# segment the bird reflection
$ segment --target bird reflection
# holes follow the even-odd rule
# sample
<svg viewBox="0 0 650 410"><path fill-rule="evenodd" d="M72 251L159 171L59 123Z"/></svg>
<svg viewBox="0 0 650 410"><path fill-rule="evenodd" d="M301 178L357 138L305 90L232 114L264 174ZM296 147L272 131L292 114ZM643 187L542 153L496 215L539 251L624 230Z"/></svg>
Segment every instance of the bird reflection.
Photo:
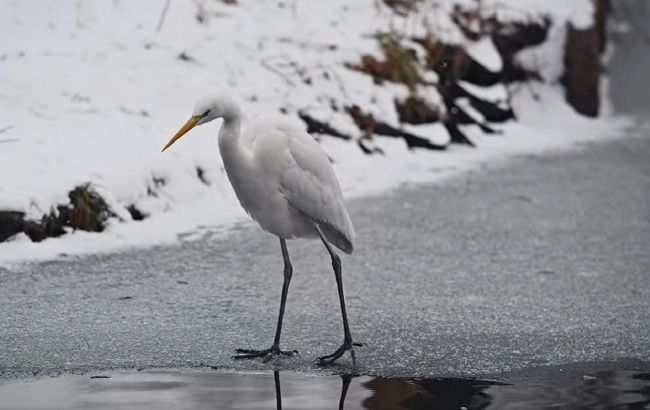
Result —
<svg viewBox="0 0 650 410"><path fill-rule="evenodd" d="M492 380L468 379L405 379L349 375L340 375L340 385L335 377L304 377L290 373L285 375L285 410L307 408L316 409L334 409L338 400L338 410L345 409L347 399L349 408L361 408L371 410L420 410L424 409L451 410L465 409L472 410L482 410L506 408L547 408L562 403L566 408L579 409L631 408L650 409L650 373L602 372L589 379L576 378L558 383L550 382L546 385L513 385ZM276 410L283 409L280 371L274 371ZM260 400L250 407L240 405L236 408L266 408L273 403L265 400L266 406L260 406ZM268 398L270 383L267 376L265 383ZM246 394L250 395L250 390L246 390Z"/></svg>
<svg viewBox="0 0 650 410"><path fill-rule="evenodd" d="M428 408L443 409L454 409L465 408L475 410L481 410L489 407L492 398L488 391L490 387L498 385L501 383L476 380L452 379L431 379L427 380L403 379L396 379L381 377L371 377L363 376L353 388L362 390L364 398L360 401L359 392L355 391L353 395L356 405L361 404L363 408L374 410L416 410ZM338 409L343 410L351 383L355 376L350 374L340 375L341 382L338 401ZM274 378L277 410L282 410L282 393L280 371L274 371ZM331 401L336 399L330 396ZM337 394L332 390L332 395ZM315 396L314 400L318 400Z"/></svg>
<svg viewBox="0 0 650 410"><path fill-rule="evenodd" d="M341 387L338 410L344 410L345 399L351 382L354 376L348 374L346 375L341 375ZM276 400L276 406L277 410L282 410L282 398L280 376L280 371L276 370L274 372L274 377Z"/></svg>
<svg viewBox="0 0 650 410"><path fill-rule="evenodd" d="M352 375L341 375L342 382L341 393L339 403L339 410L345 409L344 408L345 398L347 394L349 386L353 377Z"/></svg>
<svg viewBox="0 0 650 410"><path fill-rule="evenodd" d="M274 374L275 391L276 397L276 406L277 410L281 410L282 408L281 386L280 381L279 371L275 369Z"/></svg>

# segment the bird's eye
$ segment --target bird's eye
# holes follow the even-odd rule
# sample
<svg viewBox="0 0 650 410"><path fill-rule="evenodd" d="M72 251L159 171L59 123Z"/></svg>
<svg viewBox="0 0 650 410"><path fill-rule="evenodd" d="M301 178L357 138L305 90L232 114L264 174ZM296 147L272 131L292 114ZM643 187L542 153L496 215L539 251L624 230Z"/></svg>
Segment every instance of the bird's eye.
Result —
<svg viewBox="0 0 650 410"><path fill-rule="evenodd" d="M209 115L210 111L211 110L209 110L205 111L202 115L202 117L207 117Z"/></svg>

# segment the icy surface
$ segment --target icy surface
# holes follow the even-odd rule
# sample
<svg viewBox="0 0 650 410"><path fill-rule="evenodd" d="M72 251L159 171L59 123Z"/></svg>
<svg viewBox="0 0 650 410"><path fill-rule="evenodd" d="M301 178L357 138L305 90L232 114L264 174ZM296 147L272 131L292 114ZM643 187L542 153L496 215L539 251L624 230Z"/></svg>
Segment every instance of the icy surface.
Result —
<svg viewBox="0 0 650 410"><path fill-rule="evenodd" d="M199 237L202 230L221 231L235 222L245 220L224 173L216 144L217 124L201 127L162 155L161 146L186 119L199 95L221 91L237 96L249 118L284 107L290 114L301 108L326 114L323 119L353 135L359 135L348 116L339 109L356 103L377 117L396 123L394 96L407 94L405 86L390 84L378 88L369 76L344 68L344 62L358 61L361 54L378 52L373 33L399 21L373 0L277 3L242 0L234 7L218 2L173 2L160 25L161 1L80 2L69 0L30 2L5 0L0 2L0 131L0 209L20 210L38 219L55 205L68 202L67 193L76 185L91 181L120 218L111 220L106 232L99 234L79 232L35 244L21 236L0 245L0 261L37 260L73 254L168 243L181 239ZM352 143L322 136L321 141L333 161L348 199L412 183L434 181L484 162L521 153L568 147L579 141L609 138L618 134L619 121L580 119L562 100L561 91L550 86L523 89L514 97L520 123L505 124L503 136L487 136L466 128L480 149L453 147L447 152L408 151L403 141L379 137L375 142L387 155L366 156ZM561 8L559 0L544 6L529 6L524 16L514 11L515 0L507 2L503 18L534 19L547 12L561 21L572 21L590 11L585 0ZM449 138L440 124L408 128L438 142ZM495 68L498 63L489 44L475 49L476 58ZM150 216L142 222L132 222L125 208L132 204ZM441 33L453 29L447 19L436 22ZM207 184L196 176L200 167Z"/></svg>

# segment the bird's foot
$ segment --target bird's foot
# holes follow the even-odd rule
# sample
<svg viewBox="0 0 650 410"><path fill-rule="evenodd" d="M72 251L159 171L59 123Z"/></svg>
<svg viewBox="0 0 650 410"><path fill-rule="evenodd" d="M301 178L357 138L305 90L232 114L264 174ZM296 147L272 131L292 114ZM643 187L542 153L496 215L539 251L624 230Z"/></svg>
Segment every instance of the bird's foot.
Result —
<svg viewBox="0 0 650 410"><path fill-rule="evenodd" d="M233 359L249 359L256 358L260 357L267 361L274 357L279 356L291 356L299 353L295 350L287 351L280 350L278 345L274 345L267 349L260 350L248 349L236 349L235 351L236 355L233 356Z"/></svg>
<svg viewBox="0 0 650 410"><path fill-rule="evenodd" d="M357 364L356 363L355 353L353 347L354 346L361 346L364 344L358 343L354 343L350 340L346 340L336 351L331 354L319 357L317 360L317 364L322 366L331 364L343 356L346 351L349 351L351 356L353 365Z"/></svg>

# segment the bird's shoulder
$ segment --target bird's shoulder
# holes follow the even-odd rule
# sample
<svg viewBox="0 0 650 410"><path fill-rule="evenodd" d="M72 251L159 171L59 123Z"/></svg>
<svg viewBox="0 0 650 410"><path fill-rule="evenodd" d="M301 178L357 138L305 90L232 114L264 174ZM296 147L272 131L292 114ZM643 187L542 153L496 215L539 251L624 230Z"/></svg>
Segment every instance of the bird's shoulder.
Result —
<svg viewBox="0 0 650 410"><path fill-rule="evenodd" d="M286 116L276 115L274 116L262 116L255 118L247 129L245 138L250 145L259 164L269 171L284 171L288 169L299 170L312 174L319 180L329 183L334 176L327 154L316 140L309 134L305 130L298 121Z"/></svg>
<svg viewBox="0 0 650 410"><path fill-rule="evenodd" d="M243 134L243 138L248 142L252 144L263 143L274 143L277 145L281 144L288 139L301 138L303 135L309 137L305 130L297 120L287 116L281 115L261 115L254 118L246 127Z"/></svg>

